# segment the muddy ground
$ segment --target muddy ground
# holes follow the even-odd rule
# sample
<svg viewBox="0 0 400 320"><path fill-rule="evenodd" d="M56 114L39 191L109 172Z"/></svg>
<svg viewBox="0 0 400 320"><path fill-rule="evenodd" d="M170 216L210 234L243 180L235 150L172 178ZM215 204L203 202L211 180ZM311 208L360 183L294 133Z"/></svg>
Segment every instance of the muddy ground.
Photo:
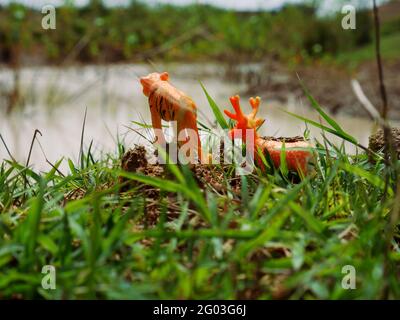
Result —
<svg viewBox="0 0 400 320"><path fill-rule="evenodd" d="M272 61L265 64L263 68L257 71L251 71L241 75L243 80L248 83L248 89L246 93L250 95L261 95L265 100L276 101L283 103L287 103L291 100L297 102L301 99L302 103L307 104L308 103L297 77L297 73L316 100L333 114L345 114L368 117L368 115L356 97L352 89L350 82L353 78L358 80L367 96L379 111L382 105L379 87L377 66L374 61L362 64L355 71L351 72L343 68L317 64L305 66L297 66L294 68L289 68L277 62ZM389 118L392 120L400 120L400 60L384 63L384 75L390 109Z"/></svg>

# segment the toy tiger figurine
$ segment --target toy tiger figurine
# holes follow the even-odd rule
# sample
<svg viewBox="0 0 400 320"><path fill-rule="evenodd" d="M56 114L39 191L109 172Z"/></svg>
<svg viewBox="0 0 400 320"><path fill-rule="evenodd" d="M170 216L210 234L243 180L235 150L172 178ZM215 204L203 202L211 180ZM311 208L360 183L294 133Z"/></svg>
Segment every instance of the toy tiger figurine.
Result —
<svg viewBox="0 0 400 320"><path fill-rule="evenodd" d="M177 121L178 136L182 130L189 129L193 130L196 134L197 138L196 142L191 140L186 133L186 142L190 143L193 147L197 146L197 151L198 159L202 159L201 143L197 126L197 109L193 100L184 93L173 86L169 82L169 76L167 72L160 73L152 73L139 79L143 87L143 94L149 98L149 103L151 115L152 125L155 130L156 142L165 146L166 140L161 128L161 120L168 121Z"/></svg>

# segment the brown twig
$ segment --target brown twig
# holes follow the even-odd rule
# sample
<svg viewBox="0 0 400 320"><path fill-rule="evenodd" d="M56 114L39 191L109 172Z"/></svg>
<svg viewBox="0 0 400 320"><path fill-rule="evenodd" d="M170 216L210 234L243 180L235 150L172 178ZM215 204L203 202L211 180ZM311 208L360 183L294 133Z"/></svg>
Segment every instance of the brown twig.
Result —
<svg viewBox="0 0 400 320"><path fill-rule="evenodd" d="M33 147L34 143L36 139L37 134L40 134L38 135L42 136L42 134L37 128L34 133L30 147L30 148L26 164L25 166L28 167L29 165L30 160Z"/></svg>
<svg viewBox="0 0 400 320"><path fill-rule="evenodd" d="M381 117L386 125L381 125L384 133L385 145L385 161L389 164L386 168L385 187L382 202L386 202L389 185L392 172L391 167L393 165L395 179L395 184L394 188L396 193L396 200L399 196L399 192L398 188L400 184L398 177L396 165L397 157L394 151L393 142L392 131L387 121L388 112L389 112L388 102L386 89L384 81L381 53L380 40L380 26L379 11L375 0L373 0L373 7L375 26L376 48L376 55L379 78L379 84L382 102ZM391 216L388 222L387 222L385 239L386 243L386 249L384 253L384 274L386 279L390 273L391 265L389 254L394 233L395 227L397 224L399 208L395 200L395 204L391 212ZM387 280L386 280L382 291L382 299L389 299L389 285Z"/></svg>
<svg viewBox="0 0 400 320"><path fill-rule="evenodd" d="M382 104L381 115L384 120L387 120L388 110L388 105L387 94L385 85L384 81L383 70L381 55L381 48L380 43L381 45L380 30L380 25L379 10L376 4L376 0L373 0L373 5L375 25L376 49L376 54L378 70L379 79L381 96L382 100Z"/></svg>
<svg viewBox="0 0 400 320"><path fill-rule="evenodd" d="M86 106L85 110L83 122L82 127L80 143L80 149L78 159L79 163L80 161L81 169L83 169L84 165L84 153L83 149L84 141L84 136L86 123L87 113L87 108Z"/></svg>
<svg viewBox="0 0 400 320"><path fill-rule="evenodd" d="M37 135L38 133L41 137L42 135L42 133L37 129L35 129L33 137L31 143L27 160L25 166L27 168L28 168L32 152L34 144ZM25 172L24 179L24 190L26 190L26 185L28 184L30 188L31 186L26 176L26 174ZM24 193L23 197L25 200L26 193Z"/></svg>
<svg viewBox="0 0 400 320"><path fill-rule="evenodd" d="M5 147L6 150L9 156L13 162L16 162L15 158L12 155L4 139L3 138L3 137L0 133L0 139Z"/></svg>
<svg viewBox="0 0 400 320"><path fill-rule="evenodd" d="M396 161L397 157L394 151L393 144L392 131L390 126L387 121L387 118L389 110L387 95L386 89L384 81L383 68L381 55L380 36L380 27L379 10L376 4L376 0L373 0L373 7L375 27L376 49L376 57L378 70L379 80L379 84L382 102L381 115L383 120L386 125L382 125L382 129L384 133L385 145L385 161L387 165L387 171L383 201L387 200L386 199L389 183L390 177L390 166Z"/></svg>

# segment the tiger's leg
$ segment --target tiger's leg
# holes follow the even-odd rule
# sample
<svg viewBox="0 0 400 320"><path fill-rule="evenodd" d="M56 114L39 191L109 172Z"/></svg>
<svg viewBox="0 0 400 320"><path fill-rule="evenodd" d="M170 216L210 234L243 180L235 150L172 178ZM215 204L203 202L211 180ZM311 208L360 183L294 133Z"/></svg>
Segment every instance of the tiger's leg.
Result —
<svg viewBox="0 0 400 320"><path fill-rule="evenodd" d="M156 143L162 146L165 146L166 144L166 140L164 134L162 130L161 121L161 117L154 106L150 108L151 112L151 116L153 131L154 129L155 137L156 139L154 143Z"/></svg>
<svg viewBox="0 0 400 320"><path fill-rule="evenodd" d="M190 157L194 156L194 153L197 153L197 159L201 159L202 154L201 143L197 126L196 116L192 113L186 113L184 117L183 121L179 122L178 120L178 133L182 130L186 130L186 138L185 143L189 143L190 144L186 147L190 147Z"/></svg>
<svg viewBox="0 0 400 320"><path fill-rule="evenodd" d="M185 164L189 163L193 164L197 162L195 155L197 153L196 144L196 137L194 131L187 131L187 124L185 120L186 119L182 119L177 121L178 129L178 137L179 155L179 159L180 163L185 163Z"/></svg>
<svg viewBox="0 0 400 320"><path fill-rule="evenodd" d="M196 133L197 139L197 149L198 159L202 160L202 153L201 142L199 133L197 125L197 119L195 115L191 115L188 120L187 124L187 128L192 130Z"/></svg>

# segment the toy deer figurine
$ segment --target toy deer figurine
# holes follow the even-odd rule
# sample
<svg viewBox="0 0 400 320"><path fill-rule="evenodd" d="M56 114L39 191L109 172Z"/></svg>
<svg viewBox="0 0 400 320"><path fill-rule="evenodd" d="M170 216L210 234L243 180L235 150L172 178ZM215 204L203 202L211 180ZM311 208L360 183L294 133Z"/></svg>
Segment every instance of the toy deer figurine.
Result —
<svg viewBox="0 0 400 320"><path fill-rule="evenodd" d="M244 114L240 106L240 97L237 95L231 97L230 101L235 111L235 115L227 110L223 110L227 116L236 122L235 127L230 132L231 138L238 138L238 133L241 134L242 141L246 143L246 129L254 129L252 130L254 145L254 155L257 165L264 170L264 164L258 153L258 148L263 154L267 150L276 168L280 166L281 157L281 153L283 145L283 141L269 140L258 136L257 130L265 121L256 117L259 107L261 101L260 97L252 98L249 101L253 111L247 115ZM307 168L308 162L312 156L309 150L310 144L305 141L298 141L294 142L285 142L285 148L287 167L289 170L293 170L307 174Z"/></svg>

